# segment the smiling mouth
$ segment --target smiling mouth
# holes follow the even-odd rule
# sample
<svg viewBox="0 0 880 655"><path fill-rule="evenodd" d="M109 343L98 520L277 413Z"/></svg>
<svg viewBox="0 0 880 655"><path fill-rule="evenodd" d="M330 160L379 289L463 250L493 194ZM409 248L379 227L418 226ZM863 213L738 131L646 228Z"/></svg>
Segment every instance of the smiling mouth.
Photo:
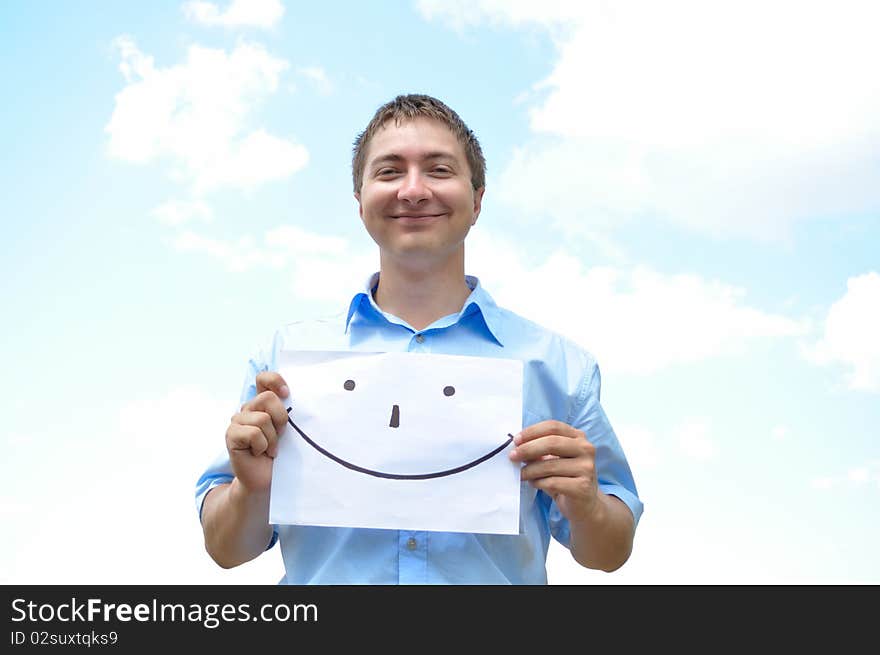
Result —
<svg viewBox="0 0 880 655"><path fill-rule="evenodd" d="M394 219L421 220L429 219L434 218L438 218L446 215L446 213L441 213L437 214L432 214L410 215L392 215L391 218Z"/></svg>
<svg viewBox="0 0 880 655"><path fill-rule="evenodd" d="M290 413L293 407L287 407L288 422L309 445L328 458L351 470L376 477L388 479L403 480L421 480L437 478L448 476L462 472L474 467L481 463L490 459L505 449L513 440L513 435L508 433L508 439L495 449L476 459L463 465L449 469L430 473L416 474L400 474L378 471L362 467L349 462L337 456L320 446L311 439L291 420Z"/></svg>

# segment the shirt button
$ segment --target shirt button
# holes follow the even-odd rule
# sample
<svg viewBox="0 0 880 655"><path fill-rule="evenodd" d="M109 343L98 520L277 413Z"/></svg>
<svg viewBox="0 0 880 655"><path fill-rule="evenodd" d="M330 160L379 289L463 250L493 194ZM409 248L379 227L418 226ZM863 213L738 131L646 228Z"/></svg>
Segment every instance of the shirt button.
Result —
<svg viewBox="0 0 880 655"><path fill-rule="evenodd" d="M415 538L410 537L407 541L406 543L407 549L411 551L416 549L417 547L417 542Z"/></svg>
<svg viewBox="0 0 880 655"><path fill-rule="evenodd" d="M423 334L417 334L415 338L418 343L423 343L425 339Z"/></svg>

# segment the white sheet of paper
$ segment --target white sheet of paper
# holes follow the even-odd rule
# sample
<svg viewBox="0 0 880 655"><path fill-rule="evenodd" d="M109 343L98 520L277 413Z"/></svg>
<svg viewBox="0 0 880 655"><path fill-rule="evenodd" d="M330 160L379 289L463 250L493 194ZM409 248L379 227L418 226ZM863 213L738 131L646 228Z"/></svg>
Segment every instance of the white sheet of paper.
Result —
<svg viewBox="0 0 880 655"><path fill-rule="evenodd" d="M514 534L519 532L520 465L509 461L510 439L521 429L523 364L518 360L412 353L281 351L278 370L289 386L289 421L274 461L270 503L270 522L280 524Z"/></svg>

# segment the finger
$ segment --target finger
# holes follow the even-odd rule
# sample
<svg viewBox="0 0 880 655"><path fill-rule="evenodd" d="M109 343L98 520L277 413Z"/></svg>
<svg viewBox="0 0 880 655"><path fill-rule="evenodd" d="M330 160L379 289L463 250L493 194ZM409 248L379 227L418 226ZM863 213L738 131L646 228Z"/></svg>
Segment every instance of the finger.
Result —
<svg viewBox="0 0 880 655"><path fill-rule="evenodd" d="M270 416L276 431L279 435L284 431L288 418L287 409L284 404L274 392L266 390L262 392L242 407L242 412L251 411L265 412Z"/></svg>
<svg viewBox="0 0 880 655"><path fill-rule="evenodd" d="M259 427L252 425L247 425L236 423L232 423L227 430L226 439L227 447L230 453L241 452L249 450L253 455L257 456L265 452L268 446L268 441L265 435Z"/></svg>
<svg viewBox="0 0 880 655"><path fill-rule="evenodd" d="M585 434L581 431L568 424L554 420L547 420L525 427L519 434L515 436L514 442L516 445L546 436L553 435L557 435L572 438L585 438Z"/></svg>
<svg viewBox="0 0 880 655"><path fill-rule="evenodd" d="M531 485L536 488L544 491L554 499L561 494L574 498L579 497L588 496L590 492L590 483L586 478L552 476L529 481Z"/></svg>
<svg viewBox="0 0 880 655"><path fill-rule="evenodd" d="M265 391L272 391L280 398L287 398L289 394L289 390L282 376L276 372L262 372L256 375L256 383L257 393L259 394Z"/></svg>
<svg viewBox="0 0 880 655"><path fill-rule="evenodd" d="M510 451L510 459L514 461L528 461L539 460L548 455L564 458L588 457L594 454L594 447L585 439L578 439L556 435L551 435L523 443Z"/></svg>
<svg viewBox="0 0 880 655"><path fill-rule="evenodd" d="M250 411L246 410L241 412L234 417L235 422L244 425L251 425L260 428L270 443L278 439L278 433L274 425L272 417L269 413L261 411Z"/></svg>
<svg viewBox="0 0 880 655"><path fill-rule="evenodd" d="M268 444L265 451L268 456L273 458L276 456L278 448L278 441L285 429L284 424L281 429L277 429L274 423L274 420L270 414L266 412L245 410L236 415L233 419L240 423L259 427L265 436Z"/></svg>
<svg viewBox="0 0 880 655"><path fill-rule="evenodd" d="M521 470L521 480L534 480L542 478L555 476L564 477L592 477L594 469L593 462L580 458L557 458L557 459L535 462L524 466Z"/></svg>

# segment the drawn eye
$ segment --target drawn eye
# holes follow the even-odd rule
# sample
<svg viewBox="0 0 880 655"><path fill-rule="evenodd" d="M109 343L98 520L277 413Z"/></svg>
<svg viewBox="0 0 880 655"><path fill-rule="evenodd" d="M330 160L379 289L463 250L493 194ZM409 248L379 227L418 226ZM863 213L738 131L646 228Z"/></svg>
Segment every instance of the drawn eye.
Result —
<svg viewBox="0 0 880 655"><path fill-rule="evenodd" d="M455 388L451 386L446 386L443 390L444 395L447 396L452 396L455 392Z"/></svg>
<svg viewBox="0 0 880 655"><path fill-rule="evenodd" d="M346 380L343 385L345 390L352 391L355 387L355 382L352 380Z"/></svg>

